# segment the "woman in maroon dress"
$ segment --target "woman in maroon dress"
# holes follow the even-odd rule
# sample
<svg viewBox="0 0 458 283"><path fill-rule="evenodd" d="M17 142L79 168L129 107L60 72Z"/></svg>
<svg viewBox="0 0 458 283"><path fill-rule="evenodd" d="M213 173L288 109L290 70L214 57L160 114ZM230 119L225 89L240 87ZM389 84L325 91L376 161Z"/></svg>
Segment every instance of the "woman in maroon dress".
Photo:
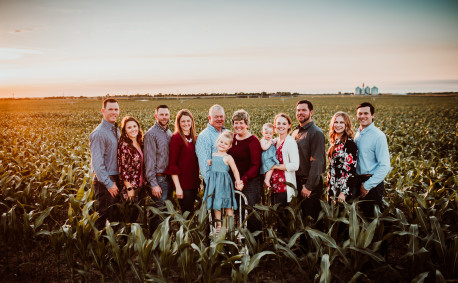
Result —
<svg viewBox="0 0 458 283"><path fill-rule="evenodd" d="M249 115L245 110L241 109L234 112L232 119L232 123L235 133L231 149L227 152L234 158L238 170L240 174L240 178L243 183L243 192L247 198L249 206L253 207L261 201L261 186L260 175L261 157L262 151L260 143L257 137L248 131L249 125ZM247 223L248 229L252 232L262 229L262 223L253 216L248 219Z"/></svg>
<svg viewBox="0 0 458 283"><path fill-rule="evenodd" d="M194 119L191 112L186 109L182 109L177 114L175 121L175 133L172 135L169 146L169 163L164 173L171 176L174 184L177 198L182 211L182 212L189 211L192 215L194 212L194 206L200 186L199 170L198 161L195 151L196 133Z"/></svg>

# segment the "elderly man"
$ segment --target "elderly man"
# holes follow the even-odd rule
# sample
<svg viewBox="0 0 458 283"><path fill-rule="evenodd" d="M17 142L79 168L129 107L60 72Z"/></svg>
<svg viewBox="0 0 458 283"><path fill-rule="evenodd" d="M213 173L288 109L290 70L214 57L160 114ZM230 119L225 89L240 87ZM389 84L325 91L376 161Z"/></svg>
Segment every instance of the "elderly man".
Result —
<svg viewBox="0 0 458 283"><path fill-rule="evenodd" d="M147 132L144 137L144 151L145 175L147 183L150 189L153 200L155 200L155 207L162 207L168 195L171 192L170 188L172 183L169 176L165 175L164 173L169 161L169 145L172 134L168 126L170 118L170 112L168 106L164 105L158 105L155 110L155 116L156 122ZM156 229L160 222L159 218L155 217L151 223L151 233Z"/></svg>
<svg viewBox="0 0 458 283"><path fill-rule="evenodd" d="M365 201L360 204L360 208L366 217L373 217L374 213L374 205L378 205L383 212L383 204L382 200L384 192L384 180L390 169L390 158L387 141L385 134L374 125L373 121L375 112L375 108L370 103L366 102L361 104L357 108L357 116L360 126L355 136L355 141L358 148L358 158L356 172L361 195L361 199Z"/></svg>
<svg viewBox="0 0 458 283"><path fill-rule="evenodd" d="M223 107L219 105L215 104L209 110L209 114L208 116L209 122L207 126L198 136L196 143L196 154L198 158L199 168L205 184L208 183L208 172L211 171L207 161L211 159L213 153L217 153L216 141L220 133L226 130L224 126L225 118L225 113Z"/></svg>
<svg viewBox="0 0 458 283"><path fill-rule="evenodd" d="M93 188L95 193L95 197L97 201L97 209L99 216L95 224L97 229L102 230L107 220L116 222L117 218L114 205L118 199L118 191L121 186L118 178L117 153L118 140L120 136L116 121L120 113L119 105L117 99L109 98L103 101L103 106L101 111L103 115L102 121L89 136L91 159L91 166L94 173Z"/></svg>

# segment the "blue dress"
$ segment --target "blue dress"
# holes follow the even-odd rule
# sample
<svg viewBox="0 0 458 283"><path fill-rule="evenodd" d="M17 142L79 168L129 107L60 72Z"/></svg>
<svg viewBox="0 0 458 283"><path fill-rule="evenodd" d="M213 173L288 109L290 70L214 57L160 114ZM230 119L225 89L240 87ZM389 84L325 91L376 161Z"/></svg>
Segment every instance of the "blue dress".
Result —
<svg viewBox="0 0 458 283"><path fill-rule="evenodd" d="M279 165L279 161L276 157L276 153L277 149L273 143L267 150L263 151L261 157L262 165L260 169L260 174L264 174L268 171L275 165Z"/></svg>
<svg viewBox="0 0 458 283"><path fill-rule="evenodd" d="M221 210L223 208L230 208L237 209L237 205L235 197L234 184L229 174L230 167L225 163L222 156L212 156L212 162L210 167L210 171L208 177L208 184L207 182L203 200L207 202L207 209Z"/></svg>

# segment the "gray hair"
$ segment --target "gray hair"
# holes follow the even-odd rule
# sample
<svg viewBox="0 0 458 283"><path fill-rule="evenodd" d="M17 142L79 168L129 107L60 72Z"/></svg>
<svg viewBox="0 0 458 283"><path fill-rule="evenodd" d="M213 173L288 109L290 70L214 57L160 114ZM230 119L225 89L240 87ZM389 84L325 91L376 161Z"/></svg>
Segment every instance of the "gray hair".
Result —
<svg viewBox="0 0 458 283"><path fill-rule="evenodd" d="M216 104L212 106L211 106L209 110L209 116L212 117L212 114L216 111L220 111L224 114L222 115L225 115L224 108L221 106L217 104Z"/></svg>

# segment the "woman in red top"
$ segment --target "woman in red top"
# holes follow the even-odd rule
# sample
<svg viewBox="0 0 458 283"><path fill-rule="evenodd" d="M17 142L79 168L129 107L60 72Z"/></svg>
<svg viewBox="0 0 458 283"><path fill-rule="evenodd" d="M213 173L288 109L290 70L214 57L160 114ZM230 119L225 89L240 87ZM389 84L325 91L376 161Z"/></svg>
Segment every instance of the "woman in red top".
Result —
<svg viewBox="0 0 458 283"><path fill-rule="evenodd" d="M261 157L262 151L260 143L257 137L248 131L249 125L249 115L245 110L241 109L234 112L232 119L232 123L235 133L231 149L227 152L234 158L238 170L240 174L240 178L243 183L243 192L247 198L249 206L253 207L256 204L260 203L261 199L261 186L260 175ZM262 224L253 216L248 219L247 223L248 229L252 232L262 229Z"/></svg>
<svg viewBox="0 0 458 283"><path fill-rule="evenodd" d="M194 206L200 186L199 169L197 156L195 152L196 132L194 119L191 112L186 109L182 109L177 114L175 121L175 133L172 135L169 146L169 163L164 173L171 176L174 184L178 201L181 208L182 212L189 211L191 215L194 213Z"/></svg>

